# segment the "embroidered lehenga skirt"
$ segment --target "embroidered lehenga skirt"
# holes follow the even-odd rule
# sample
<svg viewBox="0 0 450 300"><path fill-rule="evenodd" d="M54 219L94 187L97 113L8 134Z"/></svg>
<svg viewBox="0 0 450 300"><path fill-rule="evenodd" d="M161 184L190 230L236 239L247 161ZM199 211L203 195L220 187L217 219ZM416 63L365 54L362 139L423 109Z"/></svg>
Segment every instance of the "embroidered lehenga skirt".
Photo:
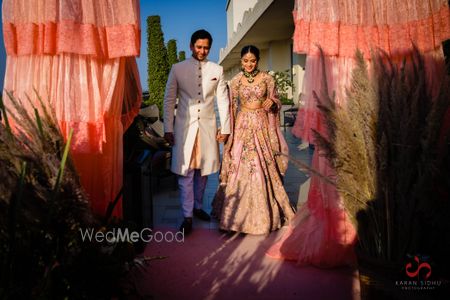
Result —
<svg viewBox="0 0 450 300"><path fill-rule="evenodd" d="M220 186L213 203L213 214L220 219L220 228L224 230L255 234L266 234L281 227L284 222L291 219L294 213L282 183L282 178L276 162L276 154L272 146L279 142L272 140L278 138L277 129L270 125L267 112L263 108L252 110L241 110L237 115L230 148L224 150L222 167L227 169L226 179Z"/></svg>

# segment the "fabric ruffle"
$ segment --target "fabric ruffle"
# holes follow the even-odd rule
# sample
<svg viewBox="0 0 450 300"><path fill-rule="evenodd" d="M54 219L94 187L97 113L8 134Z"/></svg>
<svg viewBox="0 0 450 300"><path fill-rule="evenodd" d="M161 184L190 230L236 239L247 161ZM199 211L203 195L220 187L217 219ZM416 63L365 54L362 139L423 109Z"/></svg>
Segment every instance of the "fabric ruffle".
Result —
<svg viewBox="0 0 450 300"><path fill-rule="evenodd" d="M292 130L293 135L300 138L304 141L314 144L315 142L314 130L325 136L327 135L326 123L318 106L318 102L314 95L314 91L318 96L320 100L324 82L323 84L324 77L327 81L328 91L328 95L334 95L334 100L336 104L342 107L346 107L346 88L350 86L351 80L351 72L354 68L356 63L354 58L355 52L353 57L344 57L324 56L324 67L319 56L307 56L306 61L306 70L304 78L304 87L302 93L302 105L298 111L296 120ZM426 78L434 96L439 87L434 79L437 71L434 61L442 59L443 55L442 46L423 55L425 60L426 72ZM411 59L411 49L401 57L391 57L392 61L399 64L403 63L403 59ZM369 71L372 65L370 60L366 61ZM323 73L325 67L325 73L325 78Z"/></svg>
<svg viewBox="0 0 450 300"><path fill-rule="evenodd" d="M127 24L108 27L97 27L91 24L78 24L71 21L64 21L59 23L33 24L34 23L21 24L3 23L3 32L7 54L19 56L28 55L54 55L64 53L71 53L85 55L89 55L101 59L115 58L125 56L138 56L140 52L140 29L135 25Z"/></svg>
<svg viewBox="0 0 450 300"><path fill-rule="evenodd" d="M78 23L90 24L94 24L98 26L110 26L120 24L139 24L140 16L139 5L139 1L132 0L46 0L4 0L2 4L3 21L15 23L44 23L49 21L56 22L63 20L72 20Z"/></svg>
<svg viewBox="0 0 450 300"><path fill-rule="evenodd" d="M5 0L2 5L3 25L3 31L6 51L8 55L53 55L63 53L69 53L87 55L102 59L114 58L126 56L138 56L140 52L140 30L139 3L134 0L98 0L94 1L88 0L48 0L44 1L38 0Z"/></svg>
<svg viewBox="0 0 450 300"><path fill-rule="evenodd" d="M142 94L135 56L139 55L140 43L140 29L139 2L135 0L3 0L2 5L4 39L7 52L7 62L4 86L5 90L12 92L20 100L27 111L34 115L34 107L38 107L37 93L55 114L63 136L67 138L73 128L71 153L83 186L89 195L94 213L104 215L108 205L118 194L123 184L122 176L123 170L123 133L132 122L140 107ZM113 214L117 216L122 216L120 201ZM8 107L8 97L4 92L3 99Z"/></svg>
<svg viewBox="0 0 450 300"><path fill-rule="evenodd" d="M134 57L126 58L119 58L101 61L88 56L72 54L63 54L54 56L47 55L35 56L8 56L4 85L6 90L13 91L16 98L21 99L26 110L32 112L34 108L32 103L39 103L34 88L44 100L48 101L54 111L64 137L68 136L70 130L74 129L74 136L71 151L78 153L101 153L103 149L103 144L108 142L105 133L105 118L117 118L118 122L124 121L122 126L126 129L131 123L133 118L138 112L141 101L139 79L136 63ZM8 105L8 97L4 95L3 99ZM32 101L24 101L28 98Z"/></svg>
<svg viewBox="0 0 450 300"><path fill-rule="evenodd" d="M401 55L410 50L413 41L421 52L429 52L441 46L441 42L450 38L450 12L445 0L442 5L435 4L420 12L419 18L414 18L419 12L397 10L398 15L390 15L381 9L370 14L369 4L362 7L364 15L358 15L358 11L351 13L336 6L334 10L330 9L330 13L336 16L325 18L320 13L312 12L309 16L306 11L294 11L295 30L294 35L294 51L298 53L305 53L309 55L319 55L317 45L321 46L326 56L354 57L355 49L360 49L364 54L366 58L370 58L371 49L379 48L394 56ZM406 18L402 23L401 18ZM380 0L374 2L384 2Z"/></svg>
<svg viewBox="0 0 450 300"><path fill-rule="evenodd" d="M316 93L319 98L322 98L324 79L327 79L328 92L329 96L334 95L334 99L335 103L341 106L345 106L345 87L349 85L351 78L351 73L346 70L352 70L355 65L355 60L352 58L330 57L324 57L324 66L319 56L307 56L306 61L306 70L304 80L304 88L302 94L302 99L305 103L299 111L292 132L295 136L300 137L305 141L313 144L315 138L312 130L318 131L322 135L326 136L326 124L322 115L317 105L319 104L313 93Z"/></svg>
<svg viewBox="0 0 450 300"><path fill-rule="evenodd" d="M308 197L308 201L299 208L287 231L283 235L281 239L271 246L267 253L267 255L273 258L295 261L300 265L311 265L319 267L334 267L355 264L355 258L353 247L356 241L356 231L345 211L340 198L334 186L326 183L316 176L312 176ZM325 176L333 176L333 170L329 165L328 161L322 157L317 148L313 156L313 165L319 172Z"/></svg>

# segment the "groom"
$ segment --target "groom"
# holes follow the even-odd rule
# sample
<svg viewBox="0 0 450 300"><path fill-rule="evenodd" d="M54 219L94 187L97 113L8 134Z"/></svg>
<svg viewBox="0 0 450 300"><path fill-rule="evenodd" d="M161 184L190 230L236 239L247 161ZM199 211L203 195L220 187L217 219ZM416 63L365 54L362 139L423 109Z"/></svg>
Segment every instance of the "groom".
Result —
<svg viewBox="0 0 450 300"><path fill-rule="evenodd" d="M172 66L166 86L164 101L164 136L168 143L173 145L171 171L179 175L178 182L180 193L180 198L184 220L180 228L187 236L192 230L192 219L193 215L205 221L210 221L210 217L202 208L202 201L208 175L217 172L219 168L219 150L216 138L216 115L214 109L214 98L217 97L217 105L220 119L221 133L217 136L217 140L225 142L230 132L229 102L225 82L223 76L223 68L217 64L207 60L212 42L211 34L204 30L198 30L192 34L190 45L193 57ZM176 117L175 116L175 106L177 102Z"/></svg>

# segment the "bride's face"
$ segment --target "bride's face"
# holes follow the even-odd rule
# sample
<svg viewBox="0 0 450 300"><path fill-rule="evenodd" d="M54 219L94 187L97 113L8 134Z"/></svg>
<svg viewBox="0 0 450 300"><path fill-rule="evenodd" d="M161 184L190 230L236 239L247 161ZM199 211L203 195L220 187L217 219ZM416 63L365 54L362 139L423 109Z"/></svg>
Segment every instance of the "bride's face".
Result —
<svg viewBox="0 0 450 300"><path fill-rule="evenodd" d="M258 61L255 55L249 52L250 53L246 53L241 59L242 68L246 71L248 72L252 72L257 66Z"/></svg>

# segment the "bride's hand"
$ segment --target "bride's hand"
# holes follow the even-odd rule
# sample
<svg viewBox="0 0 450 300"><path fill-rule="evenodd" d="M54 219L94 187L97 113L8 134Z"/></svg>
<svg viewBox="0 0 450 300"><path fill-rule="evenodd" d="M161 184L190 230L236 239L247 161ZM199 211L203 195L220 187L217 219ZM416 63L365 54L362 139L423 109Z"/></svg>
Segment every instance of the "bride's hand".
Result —
<svg viewBox="0 0 450 300"><path fill-rule="evenodd" d="M262 105L265 110L268 111L269 111L272 106L275 103L269 98L267 98L263 103Z"/></svg>

